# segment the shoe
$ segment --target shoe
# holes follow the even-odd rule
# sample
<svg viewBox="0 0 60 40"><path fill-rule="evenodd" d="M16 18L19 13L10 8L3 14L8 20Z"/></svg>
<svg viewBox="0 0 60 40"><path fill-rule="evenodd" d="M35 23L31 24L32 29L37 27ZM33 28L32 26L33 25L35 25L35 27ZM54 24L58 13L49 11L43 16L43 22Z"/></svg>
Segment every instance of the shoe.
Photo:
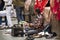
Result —
<svg viewBox="0 0 60 40"><path fill-rule="evenodd" d="M42 35L37 35L35 36L33 37L35 38L42 38Z"/></svg>
<svg viewBox="0 0 60 40"><path fill-rule="evenodd" d="M45 38L48 39L49 39L53 38L53 34L49 34L51 35L46 35Z"/></svg>

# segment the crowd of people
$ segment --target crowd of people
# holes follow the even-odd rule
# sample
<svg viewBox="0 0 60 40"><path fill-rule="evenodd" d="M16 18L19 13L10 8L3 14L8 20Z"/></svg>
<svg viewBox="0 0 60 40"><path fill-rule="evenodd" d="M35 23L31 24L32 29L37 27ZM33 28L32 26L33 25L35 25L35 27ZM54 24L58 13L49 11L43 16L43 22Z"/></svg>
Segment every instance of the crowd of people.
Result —
<svg viewBox="0 0 60 40"><path fill-rule="evenodd" d="M37 29L38 30L38 32L44 31L44 32L48 32L49 34L52 34L52 31L51 31L51 24L50 24L50 21L49 22L48 21L46 25L44 25L44 21L45 19L43 14L45 14L43 13L44 9L47 3L48 3L48 0L12 0L13 1L12 3L15 10L16 10L16 16L17 16L18 24L19 24L19 22L21 22L21 21L25 21L25 15L24 14L28 13L29 16L29 21L31 21L32 23L29 23L29 25L30 27L33 27L32 29L34 30L34 29ZM4 0L0 0L0 11L3 10L5 3ZM34 19L31 19L31 16L30 15L34 15L35 16ZM0 17L0 24L2 23L2 17ZM6 23L8 22L5 19ZM31 21L31 20L34 20L34 21ZM47 26L49 26L48 28ZM29 29L28 27L27 29ZM59 15L60 16L60 15ZM32 17L33 17L33 16ZM6 18L6 17L5 17ZM47 19L48 20L48 19ZM46 28L47 27L47 28Z"/></svg>

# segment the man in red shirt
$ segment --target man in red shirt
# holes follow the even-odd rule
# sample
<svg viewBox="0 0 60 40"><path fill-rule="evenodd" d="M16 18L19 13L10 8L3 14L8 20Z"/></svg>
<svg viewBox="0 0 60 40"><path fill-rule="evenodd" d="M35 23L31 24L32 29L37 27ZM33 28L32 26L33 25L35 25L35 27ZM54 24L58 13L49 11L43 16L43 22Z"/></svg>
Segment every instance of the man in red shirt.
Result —
<svg viewBox="0 0 60 40"><path fill-rule="evenodd" d="M57 13L57 20L59 20L60 22L60 0L58 0L58 4Z"/></svg>
<svg viewBox="0 0 60 40"><path fill-rule="evenodd" d="M51 0L52 3L50 4L51 5L51 10L56 16L55 16L57 20L60 20L60 0L53 0L53 1ZM54 6L52 7L52 6ZM53 4L53 5L52 5Z"/></svg>
<svg viewBox="0 0 60 40"><path fill-rule="evenodd" d="M38 7L42 13L42 11L43 11L45 7L48 2L48 0L35 0L34 10L35 8L35 11Z"/></svg>

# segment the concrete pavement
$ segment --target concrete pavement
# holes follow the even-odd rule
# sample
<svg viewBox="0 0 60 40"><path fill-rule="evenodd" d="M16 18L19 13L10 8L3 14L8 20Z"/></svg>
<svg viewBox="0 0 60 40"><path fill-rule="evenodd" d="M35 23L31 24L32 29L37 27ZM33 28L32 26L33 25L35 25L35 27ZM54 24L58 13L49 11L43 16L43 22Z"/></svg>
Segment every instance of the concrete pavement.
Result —
<svg viewBox="0 0 60 40"><path fill-rule="evenodd" d="M24 40L26 38L24 37L13 37L9 34L4 34L3 30L0 30L0 40ZM59 38L57 39L55 38L51 39L47 39L44 37L42 38L35 38L35 40L60 40Z"/></svg>

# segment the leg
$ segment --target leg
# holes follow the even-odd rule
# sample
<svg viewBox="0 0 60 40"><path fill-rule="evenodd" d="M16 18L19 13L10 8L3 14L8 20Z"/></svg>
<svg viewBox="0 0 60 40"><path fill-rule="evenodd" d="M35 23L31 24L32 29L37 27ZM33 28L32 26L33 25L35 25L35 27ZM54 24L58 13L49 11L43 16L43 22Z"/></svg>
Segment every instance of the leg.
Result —
<svg viewBox="0 0 60 40"><path fill-rule="evenodd" d="M18 23L22 20L23 22L24 19L22 13L23 7L16 7L16 13L18 21Z"/></svg>
<svg viewBox="0 0 60 40"><path fill-rule="evenodd" d="M6 15L8 24L9 27L12 27L13 26L11 18L11 5L10 7L6 7L6 13L7 11Z"/></svg>
<svg viewBox="0 0 60 40"><path fill-rule="evenodd" d="M5 15L5 22L7 26L7 19Z"/></svg>
<svg viewBox="0 0 60 40"><path fill-rule="evenodd" d="M45 36L47 39L52 38L57 35L56 33L51 31L51 25L49 25L49 26L45 31L45 35L47 36Z"/></svg>
<svg viewBox="0 0 60 40"><path fill-rule="evenodd" d="M31 22L31 14L27 15L29 16L29 22Z"/></svg>
<svg viewBox="0 0 60 40"><path fill-rule="evenodd" d="M19 24L20 18L20 14L19 16L20 11L19 13L19 7L15 7L16 9L16 13L18 22Z"/></svg>
<svg viewBox="0 0 60 40"><path fill-rule="evenodd" d="M2 23L2 17L0 17L0 26Z"/></svg>
<svg viewBox="0 0 60 40"><path fill-rule="evenodd" d="M53 27L49 24L46 26L48 26L46 30L45 31L45 32L52 33L51 29L52 31L51 27Z"/></svg>
<svg viewBox="0 0 60 40"><path fill-rule="evenodd" d="M27 36L26 40L34 40L33 35L34 34L39 33L35 30L30 30L27 32Z"/></svg>
<svg viewBox="0 0 60 40"><path fill-rule="evenodd" d="M20 16L20 20L24 21L24 17L22 13L24 13L23 10L25 8L21 7L20 8L20 14L19 12Z"/></svg>
<svg viewBox="0 0 60 40"><path fill-rule="evenodd" d="M4 24L7 25L7 20L6 16L4 16L4 20L2 22L6 23Z"/></svg>

